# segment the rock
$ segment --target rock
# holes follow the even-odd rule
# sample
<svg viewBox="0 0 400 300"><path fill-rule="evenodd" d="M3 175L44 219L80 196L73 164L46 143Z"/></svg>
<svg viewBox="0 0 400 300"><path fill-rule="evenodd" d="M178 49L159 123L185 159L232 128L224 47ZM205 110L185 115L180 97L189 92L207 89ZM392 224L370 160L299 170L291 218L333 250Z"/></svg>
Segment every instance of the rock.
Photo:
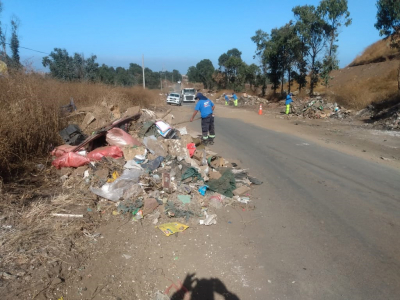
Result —
<svg viewBox="0 0 400 300"><path fill-rule="evenodd" d="M250 188L244 185L234 190L233 193L235 196L239 196L251 190L250 189Z"/></svg>
<svg viewBox="0 0 400 300"><path fill-rule="evenodd" d="M159 204L155 198L146 198L144 201L143 214L144 216L153 212L159 205Z"/></svg>

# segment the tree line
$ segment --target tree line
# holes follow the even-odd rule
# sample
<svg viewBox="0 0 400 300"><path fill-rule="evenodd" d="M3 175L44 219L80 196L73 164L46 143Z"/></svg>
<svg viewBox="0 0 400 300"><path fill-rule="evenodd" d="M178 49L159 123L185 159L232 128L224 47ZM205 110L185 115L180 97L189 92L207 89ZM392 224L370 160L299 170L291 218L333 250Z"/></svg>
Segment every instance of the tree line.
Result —
<svg viewBox="0 0 400 300"><path fill-rule="evenodd" d="M297 6L292 9L293 19L288 21L284 26L272 29L269 33L262 30L257 30L251 39L256 45L255 58L259 59L260 65L247 65L241 58L241 52L235 48L228 51L220 56L218 60L219 68L215 70L210 60L203 60L196 65L189 68L188 73L189 81L201 81L207 89L214 85L220 88L231 88L237 91L243 90L246 83L256 87L262 86L262 93L265 94L267 84L271 83L274 94L278 88L283 93L284 83L289 82L288 93L294 80L297 82L300 90L304 88L309 84L311 95L317 83L321 80L324 85L328 85L331 71L337 69L339 62L337 56L339 31L342 26L350 26L351 20L347 0L321 0L318 6L309 5Z"/></svg>
<svg viewBox="0 0 400 300"><path fill-rule="evenodd" d="M19 40L17 32L18 31L19 23L18 19L15 17L13 17L10 22L11 28L11 36L7 40L6 31L4 27L0 18L0 60L4 62L11 68L15 69L19 69L21 66L19 52ZM11 45L10 46L11 52L11 57L7 52L7 44ZM3 9L3 5L0 0L0 17Z"/></svg>
<svg viewBox="0 0 400 300"><path fill-rule="evenodd" d="M43 58L42 62L43 66L49 68L49 75L60 80L71 81L81 81L98 82L111 85L128 86L141 85L143 82L143 71L141 66L135 63L130 63L128 68L107 66L106 64L99 65L96 61L96 55L85 58L83 54L76 53L72 56L65 49L55 48L49 55ZM182 80L182 76L178 70L158 72L155 72L148 68L144 68L145 78L145 86L151 89L161 88L161 81L166 79L174 82Z"/></svg>

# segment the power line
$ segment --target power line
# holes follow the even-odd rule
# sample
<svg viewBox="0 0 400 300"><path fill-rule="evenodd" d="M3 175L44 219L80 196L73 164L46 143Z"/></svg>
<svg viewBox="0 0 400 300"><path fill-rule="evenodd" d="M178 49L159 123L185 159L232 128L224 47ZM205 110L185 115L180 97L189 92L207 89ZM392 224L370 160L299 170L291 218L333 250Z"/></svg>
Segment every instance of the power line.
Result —
<svg viewBox="0 0 400 300"><path fill-rule="evenodd" d="M19 48L21 48L29 50L36 52L41 53L48 55L51 55L48 53L37 50L35 50L30 48L19 46ZM4 43L6 44L11 46L11 44L9 43Z"/></svg>

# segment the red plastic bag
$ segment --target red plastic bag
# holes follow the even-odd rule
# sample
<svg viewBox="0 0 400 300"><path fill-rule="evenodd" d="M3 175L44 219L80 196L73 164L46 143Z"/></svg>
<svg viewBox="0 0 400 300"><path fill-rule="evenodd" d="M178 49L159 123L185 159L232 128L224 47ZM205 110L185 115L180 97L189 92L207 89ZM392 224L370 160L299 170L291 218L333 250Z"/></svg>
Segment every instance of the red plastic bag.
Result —
<svg viewBox="0 0 400 300"><path fill-rule="evenodd" d="M87 158L91 160L91 161L95 160L96 161L100 160L104 157L121 158L123 155L123 153L121 149L117 146L104 146L106 147L101 147L96 149L92 151L87 154Z"/></svg>
<svg viewBox="0 0 400 300"><path fill-rule="evenodd" d="M188 145L187 143L187 148L189 151L190 156L191 158L194 154L196 150L195 144L193 143L189 143Z"/></svg>
<svg viewBox="0 0 400 300"><path fill-rule="evenodd" d="M86 157L78 154L74 152L68 152L70 153L66 153L52 161L52 165L56 167L57 169L61 169L63 167L79 167L87 164L91 161Z"/></svg>
<svg viewBox="0 0 400 300"><path fill-rule="evenodd" d="M142 144L141 143L123 130L119 128L114 128L110 130L109 130L106 135L106 140L109 145L117 146L121 147L130 146L139 146Z"/></svg>
<svg viewBox="0 0 400 300"><path fill-rule="evenodd" d="M77 146L67 145L63 145L56 147L51 153L52 156L59 157L66 153L72 152L76 147Z"/></svg>

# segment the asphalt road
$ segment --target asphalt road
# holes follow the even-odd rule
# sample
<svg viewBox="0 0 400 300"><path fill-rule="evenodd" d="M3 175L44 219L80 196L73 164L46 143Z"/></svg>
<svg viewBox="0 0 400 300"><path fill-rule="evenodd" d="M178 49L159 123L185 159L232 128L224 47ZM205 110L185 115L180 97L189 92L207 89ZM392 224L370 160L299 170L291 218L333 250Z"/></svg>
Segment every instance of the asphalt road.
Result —
<svg viewBox="0 0 400 300"><path fill-rule="evenodd" d="M247 237L253 241L258 254L252 264L263 266L263 272L250 280L269 287L251 298L256 299L400 299L400 170L393 169L314 144L295 136L267 130L234 119L216 118L217 139L212 149L226 157L236 158L255 175L265 182L254 192L255 201L259 217L252 225L253 230L246 232ZM198 124L190 124L197 129Z"/></svg>

